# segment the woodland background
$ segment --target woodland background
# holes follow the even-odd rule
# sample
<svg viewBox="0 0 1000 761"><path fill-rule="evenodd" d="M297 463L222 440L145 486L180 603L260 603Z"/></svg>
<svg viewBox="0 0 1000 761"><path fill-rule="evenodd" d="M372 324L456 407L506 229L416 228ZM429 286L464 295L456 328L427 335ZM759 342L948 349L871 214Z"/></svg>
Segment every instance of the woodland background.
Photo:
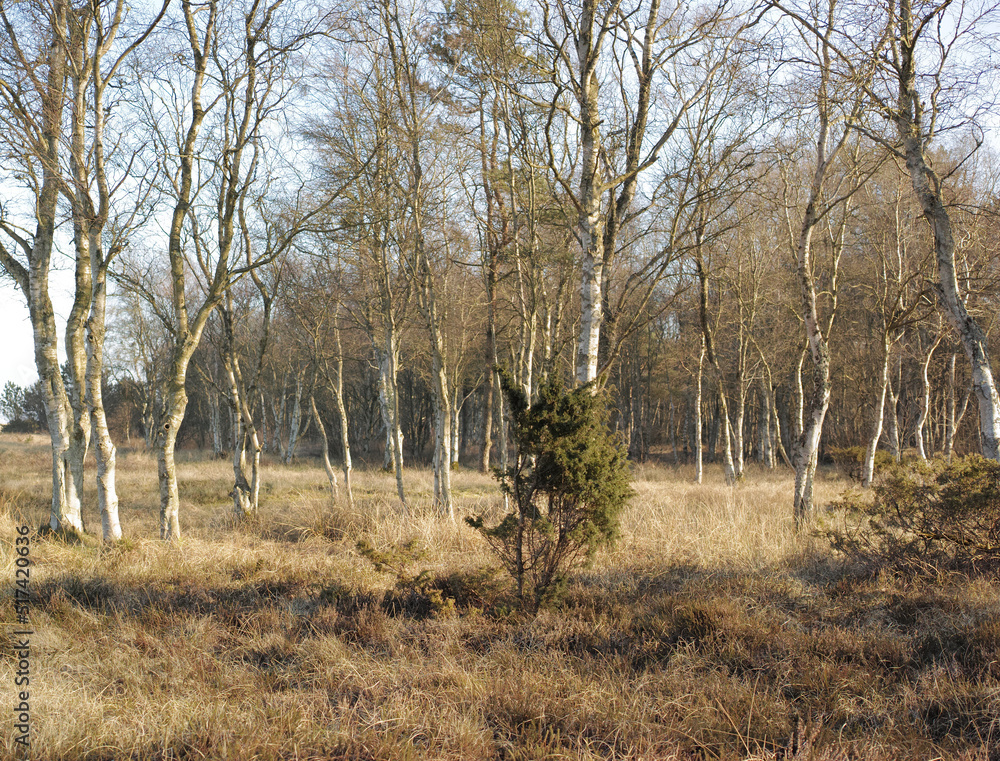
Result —
<svg viewBox="0 0 1000 761"><path fill-rule="evenodd" d="M252 0L137 4L35 0L3 4L0 263L30 305L40 381L32 388L6 387L2 404L10 429L48 429L54 457L52 527L78 528L84 457L93 442L105 536L117 536L114 443L140 439L159 456L162 537L180 536L174 448L194 445L232 456L236 514L258 510L262 452L288 461L319 446L349 478L352 456L395 471L399 502L406 508L405 464L433 463L435 504L453 515L449 472L456 463L488 471L509 456L498 371L506 367L529 397L550 374L611 389L613 418L633 459L683 463L722 462L729 481L740 481L749 462L795 468L794 516L809 517L816 463L847 447L870 482L877 446L894 458L978 451L995 458L1000 419L988 354L996 350L997 166L985 132L995 119L994 8L979 4L644 2L519 3L499 0L409 4L396 0L346 6ZM47 279L59 261L74 268L74 302L66 324L56 325Z"/></svg>

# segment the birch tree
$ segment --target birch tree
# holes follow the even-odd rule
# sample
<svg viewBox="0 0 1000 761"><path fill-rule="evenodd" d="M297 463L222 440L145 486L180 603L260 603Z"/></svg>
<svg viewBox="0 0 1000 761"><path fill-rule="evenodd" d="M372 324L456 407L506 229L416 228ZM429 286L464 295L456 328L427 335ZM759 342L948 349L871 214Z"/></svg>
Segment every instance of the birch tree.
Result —
<svg viewBox="0 0 1000 761"><path fill-rule="evenodd" d="M943 106L956 84L947 78L962 64L961 55L976 55L973 51L963 49L968 42L978 46L985 24L991 20L990 9L957 2L913 5L912 0L900 0L888 6L889 50L885 60L886 72L894 85L895 102L884 102L885 113L895 125L900 143L900 150L910 176L914 194L932 232L936 259L938 299L941 309L960 338L971 365L972 386L979 408L979 425L982 454L989 459L1000 460L1000 402L991 364L986 335L976 318L968 312L959 282L952 220L944 196L945 186L942 177L934 170L928 149L950 115L943 112Z"/></svg>
<svg viewBox="0 0 1000 761"><path fill-rule="evenodd" d="M70 428L73 424L73 412L60 369L57 349L58 333L48 286L55 241L58 202L61 188L60 157L64 143L63 126L67 77L69 4L58 0L49 6L24 4L11 9L0 5L5 34L2 48L4 75L0 80L0 95L3 99L4 169L28 192L30 209L21 225L17 220L17 200L10 196L3 198L0 225L7 240L0 244L0 262L26 298L33 332L36 365L43 390L53 459L50 527L54 530L83 531L80 497L81 482L74 478L74 469L82 476L82 458L74 463Z"/></svg>
<svg viewBox="0 0 1000 761"><path fill-rule="evenodd" d="M0 264L20 287L28 302L36 344L36 366L43 381L54 460L51 528L79 530L83 527L79 503L84 481L84 461L92 431L96 442L98 501L105 541L121 537L115 483L115 448L109 433L102 397L108 266L143 209L149 178L130 176L131 162L117 150L120 140L113 136L110 150L106 145L107 122L118 100L106 98L123 65L147 39L167 8L135 30L135 15L122 1L96 6L57 2L49 5L27 3L15 9L0 8L5 34L0 56L5 71L0 83L0 100L4 105L4 164L33 199L35 230L33 234L13 221L14 197L0 200L0 227L22 259L0 242ZM58 363L54 316L48 290L48 276L56 235L56 214L60 195L69 202L75 253L73 302L65 329L70 385L64 386ZM129 201L116 210L112 203L126 182ZM108 171L108 161L115 160L128 168L118 177ZM119 43L124 24L131 43Z"/></svg>
<svg viewBox="0 0 1000 761"><path fill-rule="evenodd" d="M792 451L795 479L793 510L796 526L800 527L810 519L813 506L812 490L824 420L830 403L830 375L831 361L829 337L837 311L838 271L848 216L847 205L873 168L862 165L859 138L854 129L864 114L866 87L872 78L873 65L857 69L845 67L837 54L837 43L847 31L837 0L829 0L816 9L814 15L793 13L794 20L802 26L803 51L808 55L808 66L814 73L805 86L810 90L808 105L814 138L810 142L811 155L801 211L794 214L787 193L785 204L789 244L794 256L800 295L800 313L812 369L812 387L807 404L803 392L804 414ZM824 229L825 224L829 260L824 288L818 284L814 250L814 233ZM827 301L825 315L821 317L821 299Z"/></svg>
<svg viewBox="0 0 1000 761"><path fill-rule="evenodd" d="M575 364L576 381L581 384L595 380L608 359L601 361L601 327L604 319L607 274L619 254L620 233L637 212L633 207L641 175L655 165L660 153L681 126L686 112L701 99L723 69L729 51L742 41L744 32L759 20L754 7L740 9L737 23L725 2L693 11L682 3L664 10L659 0L629 4L619 0L603 3L585 0L578 6L565 3L541 6L544 54L551 67L552 87L546 131L549 167L571 205L575 216L573 228L580 250L580 317ZM670 76L680 87L654 111L652 107ZM611 133L624 135L620 151L612 151ZM573 157L562 155L566 140L574 141L577 151ZM617 71L616 78L606 81L608 71Z"/></svg>
<svg viewBox="0 0 1000 761"><path fill-rule="evenodd" d="M267 168L263 154L268 124L295 84L288 68L290 55L302 44L303 32L283 23L281 0L269 6L258 0L240 8L224 6L214 0L199 5L183 0L181 7L187 48L176 55L188 64L184 72L185 94L165 83L153 93L149 106L154 147L159 151L173 204L167 239L171 294L169 308L159 310L173 339L161 393L156 440L160 494L160 536L166 540L179 540L180 532L175 446L188 401L185 385L189 365L211 314L222 301L232 282L273 257L265 256L244 264L234 256L240 202ZM201 301L190 305L189 281L194 278L203 293ZM157 295L145 284L133 280L131 284L154 302ZM297 224L291 224L283 235L295 236ZM170 122L177 127L173 132L166 130Z"/></svg>

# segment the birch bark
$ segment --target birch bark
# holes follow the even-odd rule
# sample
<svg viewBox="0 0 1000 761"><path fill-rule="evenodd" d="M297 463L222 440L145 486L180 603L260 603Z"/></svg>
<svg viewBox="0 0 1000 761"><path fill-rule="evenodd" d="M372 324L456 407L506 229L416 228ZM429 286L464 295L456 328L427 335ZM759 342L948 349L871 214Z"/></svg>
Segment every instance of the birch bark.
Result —
<svg viewBox="0 0 1000 761"><path fill-rule="evenodd" d="M921 97L917 84L917 47L922 33L930 34L940 25L927 23L947 7L947 3L936 7L926 19L914 19L910 0L899 0L898 15L894 20L894 70L898 86L898 97L893 116L900 139L914 193L933 234L937 268L938 301L952 326L959 335L971 366L972 387L979 406L979 425L982 455L989 459L1000 460L1000 402L990 360L986 335L977 321L968 311L959 285L956 268L956 247L949 213L943 199L941 179L930 166L926 156L927 145L933 134L933 121L937 115L936 102L930 102L930 125L924 120L927 106ZM935 89L933 97L937 96L939 89Z"/></svg>

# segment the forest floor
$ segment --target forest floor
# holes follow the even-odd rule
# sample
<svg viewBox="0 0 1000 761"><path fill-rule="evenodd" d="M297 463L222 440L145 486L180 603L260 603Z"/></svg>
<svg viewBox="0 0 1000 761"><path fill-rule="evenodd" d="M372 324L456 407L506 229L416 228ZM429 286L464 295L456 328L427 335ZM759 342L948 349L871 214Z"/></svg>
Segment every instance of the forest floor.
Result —
<svg viewBox="0 0 1000 761"><path fill-rule="evenodd" d="M90 536L77 543L40 536L31 538L30 691L32 759L126 759L739 759L1000 759L1000 579L904 578L854 567L835 556L821 533L797 536L790 521L792 474L752 469L745 483L730 489L712 468L700 487L686 468L635 466L635 498L624 513L621 542L574 577L560 606L530 616L517 611L509 581L474 530L432 514L430 471L410 469L405 478L414 509L404 517L396 506L393 477L376 470L355 472L355 511L331 504L323 470L316 461L266 466L261 519L256 525L233 524L230 463L184 452L179 466L182 539L178 545L159 542L155 459L143 452L122 452L118 472L124 542L105 548ZM50 458L44 438L0 433L0 536L3 546L2 622L14 622L15 540L18 525L37 527L48 519ZM18 638L9 624L4 627L0 679L4 701L0 758L17 758L12 714ZM490 477L459 468L453 480L460 516L500 510L500 493ZM410 545L412 559L381 573L357 550L360 539L383 551ZM817 504L826 506L849 484L825 470L817 483ZM99 530L93 491L86 495L88 526ZM821 509L817 525L835 525L838 515Z"/></svg>

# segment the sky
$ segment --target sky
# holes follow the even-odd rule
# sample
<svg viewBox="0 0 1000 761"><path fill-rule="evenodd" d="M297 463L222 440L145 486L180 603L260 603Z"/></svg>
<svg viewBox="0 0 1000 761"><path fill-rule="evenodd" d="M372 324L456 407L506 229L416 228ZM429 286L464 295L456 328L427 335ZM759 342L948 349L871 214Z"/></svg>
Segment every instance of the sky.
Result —
<svg viewBox="0 0 1000 761"><path fill-rule="evenodd" d="M32 332L27 308L21 292L11 284L10 280L0 280L0 323L3 327L0 331L0 389L10 380L22 386L32 384L38 378L34 360Z"/></svg>
<svg viewBox="0 0 1000 761"><path fill-rule="evenodd" d="M9 279L0 277L0 343L0 391L10 380L22 387L33 384L38 377L34 359L33 335L27 307L21 291L15 287ZM66 319L72 302L69 288L72 283L72 273L57 270L52 273L50 289L57 322L60 332L59 339L60 361L65 361L63 342Z"/></svg>

